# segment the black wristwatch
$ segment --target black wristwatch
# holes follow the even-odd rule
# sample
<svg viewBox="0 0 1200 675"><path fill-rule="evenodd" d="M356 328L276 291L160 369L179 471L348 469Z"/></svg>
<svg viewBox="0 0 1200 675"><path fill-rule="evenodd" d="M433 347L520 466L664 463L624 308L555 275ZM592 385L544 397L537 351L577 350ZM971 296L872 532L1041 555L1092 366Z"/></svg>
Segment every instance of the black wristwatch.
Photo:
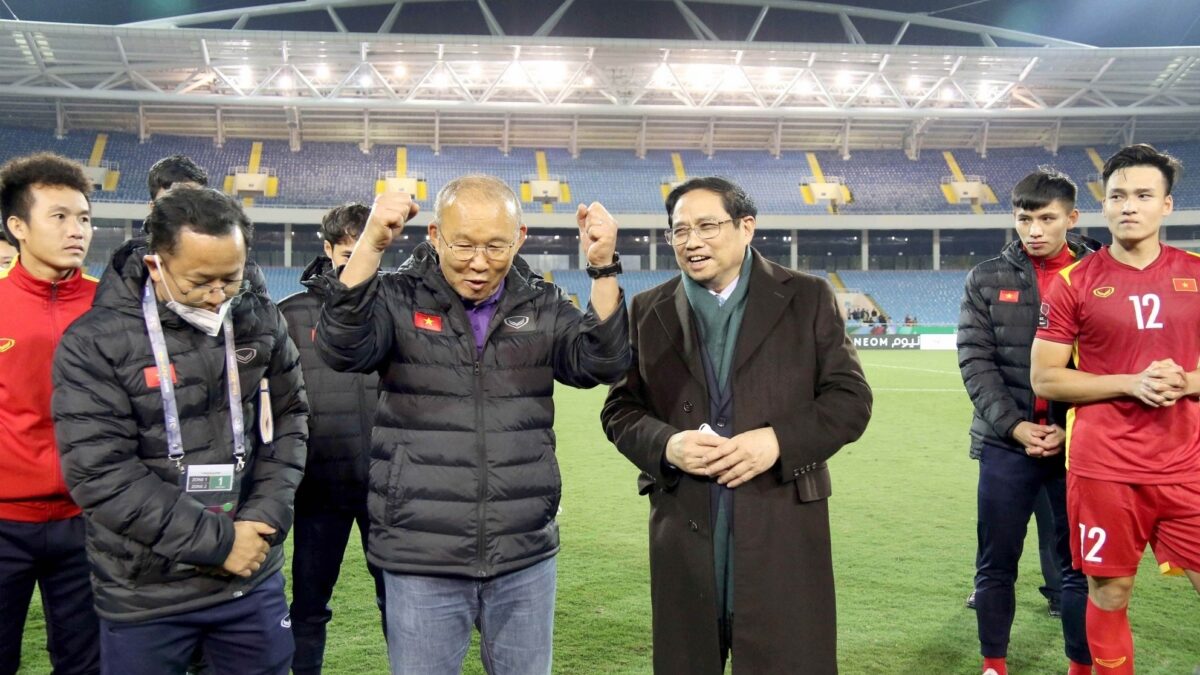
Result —
<svg viewBox="0 0 1200 675"><path fill-rule="evenodd" d="M613 258L613 262L608 265L600 267L594 267L589 264L585 266L586 273L593 279L597 279L605 277L617 275L622 273L622 267L620 261L619 254L614 251Z"/></svg>

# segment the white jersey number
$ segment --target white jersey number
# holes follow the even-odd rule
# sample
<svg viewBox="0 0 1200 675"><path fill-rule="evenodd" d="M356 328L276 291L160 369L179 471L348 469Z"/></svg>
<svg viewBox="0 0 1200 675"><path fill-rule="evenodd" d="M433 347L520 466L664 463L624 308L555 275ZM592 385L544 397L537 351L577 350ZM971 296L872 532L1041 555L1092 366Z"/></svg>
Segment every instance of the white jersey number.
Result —
<svg viewBox="0 0 1200 675"><path fill-rule="evenodd" d="M1099 553L1106 540L1106 532L1102 528L1096 527L1088 528L1085 524L1081 523L1079 525L1081 541L1081 553L1087 551L1084 555L1084 560L1088 562L1097 563L1102 563L1103 561ZM1095 542L1089 551L1087 548L1089 539Z"/></svg>
<svg viewBox="0 0 1200 675"><path fill-rule="evenodd" d="M1137 321L1137 326L1139 330L1153 329L1162 329L1163 325L1159 319L1159 314L1161 307L1161 302L1158 294L1148 294L1140 296L1134 295L1127 297L1134 305L1135 316ZM1143 308L1149 310L1148 318L1143 315Z"/></svg>

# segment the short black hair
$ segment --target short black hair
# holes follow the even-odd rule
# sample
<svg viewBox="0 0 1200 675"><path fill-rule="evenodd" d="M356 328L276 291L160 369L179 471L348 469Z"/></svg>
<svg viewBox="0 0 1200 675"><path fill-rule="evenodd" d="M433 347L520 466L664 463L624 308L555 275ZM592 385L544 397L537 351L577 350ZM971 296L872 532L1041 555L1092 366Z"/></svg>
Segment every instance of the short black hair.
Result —
<svg viewBox="0 0 1200 675"><path fill-rule="evenodd" d="M357 239L362 232L369 216L370 208L362 203L353 202L341 205L333 208L323 216L320 227L320 234L323 241L327 242L332 246L338 245L347 238Z"/></svg>
<svg viewBox="0 0 1200 675"><path fill-rule="evenodd" d="M199 234L221 237L231 234L235 228L240 229L248 250L253 236L253 225L236 200L221 192L208 188L179 187L154 201L150 214L145 220L149 249L156 253L174 253L181 230L185 227Z"/></svg>
<svg viewBox="0 0 1200 675"><path fill-rule="evenodd" d="M1011 203L1013 208L1028 211L1035 211L1046 207L1055 201L1062 201L1070 212L1074 208L1077 197L1077 186L1067 175L1051 167L1043 165L1017 183L1011 194Z"/></svg>
<svg viewBox="0 0 1200 675"><path fill-rule="evenodd" d="M724 178L715 176L710 176L690 179L672 189L668 195L665 204L668 220L668 226L673 226L673 210L678 200L685 194L691 191L700 189L710 191L719 195L725 210L736 223L742 218L748 216L757 217L757 208L753 201L740 186Z"/></svg>
<svg viewBox="0 0 1200 675"><path fill-rule="evenodd" d="M32 186L63 187L80 191L90 201L92 185L79 163L53 153L43 152L13 159L0 168L0 232L6 241L15 246L19 245L14 236L8 231L7 222L12 215L28 222L33 202Z"/></svg>
<svg viewBox="0 0 1200 675"><path fill-rule="evenodd" d="M1175 157L1167 153L1159 151L1149 144L1136 144L1122 148L1106 160L1102 172L1102 178L1105 189L1110 176L1120 170L1135 166L1151 166L1158 169L1162 174L1166 183L1166 195L1170 195L1182 172L1182 163Z"/></svg>
<svg viewBox="0 0 1200 675"><path fill-rule="evenodd" d="M180 182L191 182L201 186L208 186L208 174L189 157L179 154L160 159L152 166L148 175L148 187L150 199L154 200L159 191L171 188L173 184Z"/></svg>

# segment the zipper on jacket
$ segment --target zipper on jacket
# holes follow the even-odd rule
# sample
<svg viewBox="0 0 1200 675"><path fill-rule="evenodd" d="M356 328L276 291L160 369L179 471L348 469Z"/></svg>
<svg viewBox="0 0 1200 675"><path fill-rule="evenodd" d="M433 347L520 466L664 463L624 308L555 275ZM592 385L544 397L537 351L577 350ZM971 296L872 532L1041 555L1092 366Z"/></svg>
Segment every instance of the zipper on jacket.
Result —
<svg viewBox="0 0 1200 675"><path fill-rule="evenodd" d="M478 533L477 537L478 561L477 576L482 577L487 576L487 567L485 552L485 517L488 482L488 471L486 451L486 438L483 426L484 419L483 392L481 377L481 364L479 358L474 361L475 416L475 424L477 440L477 447L480 465L480 484L477 502Z"/></svg>

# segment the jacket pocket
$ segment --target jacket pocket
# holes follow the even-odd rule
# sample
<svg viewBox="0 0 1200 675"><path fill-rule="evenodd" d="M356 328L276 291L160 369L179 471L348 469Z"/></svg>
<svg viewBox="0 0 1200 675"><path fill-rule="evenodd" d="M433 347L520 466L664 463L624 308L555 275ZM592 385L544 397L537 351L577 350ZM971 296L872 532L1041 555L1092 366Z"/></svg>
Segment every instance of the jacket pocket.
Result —
<svg viewBox="0 0 1200 675"><path fill-rule="evenodd" d="M388 466L385 511L385 519L388 524L394 526L399 525L400 517L405 495L405 490L403 484L403 466L406 460L406 450L403 444L398 443L393 450Z"/></svg>

